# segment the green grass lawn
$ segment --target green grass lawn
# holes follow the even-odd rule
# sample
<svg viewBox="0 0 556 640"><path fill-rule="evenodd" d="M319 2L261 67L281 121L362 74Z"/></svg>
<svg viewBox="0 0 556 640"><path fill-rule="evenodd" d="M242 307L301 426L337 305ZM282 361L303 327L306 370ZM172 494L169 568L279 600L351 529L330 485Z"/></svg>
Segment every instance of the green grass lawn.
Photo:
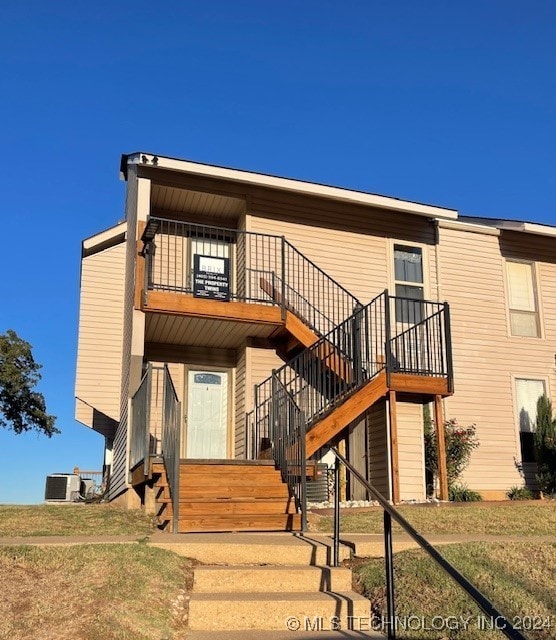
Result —
<svg viewBox="0 0 556 640"><path fill-rule="evenodd" d="M401 513L421 534L482 534L528 536L537 535L556 535L556 501L512 502L497 504L480 503L435 505L407 505L398 507ZM378 508L372 510L360 512L344 509L341 513L341 531L345 533L381 533L383 519L382 508ZM314 514L309 517L312 531L329 532L333 530L333 516L321 516ZM395 531L402 531L398 526L394 525Z"/></svg>
<svg viewBox="0 0 556 640"><path fill-rule="evenodd" d="M153 519L138 510L128 510L104 504L49 504L45 505L22 506L18 505L0 505L0 537L62 535L60 536L79 535L132 535L140 537L148 535L154 531Z"/></svg>
<svg viewBox="0 0 556 640"><path fill-rule="evenodd" d="M8 587L4 589L0 604L0 638L15 640L175 640L184 638L187 621L187 590L191 588L192 572L188 561L172 553L140 544L132 544L43 547L26 546L0 547L0 574Z"/></svg>
<svg viewBox="0 0 556 640"><path fill-rule="evenodd" d="M526 542L512 543L472 543L446 546L441 549L442 554L482 591L530 640L546 640L556 638L556 582L554 572L556 564L556 544L533 545ZM398 640L437 640L445 638L461 638L467 640L492 640L503 637L500 631L488 630L492 623L479 610L471 599L421 550L396 553L394 560ZM361 560L354 568L359 588L371 601L376 624L385 613L384 560Z"/></svg>

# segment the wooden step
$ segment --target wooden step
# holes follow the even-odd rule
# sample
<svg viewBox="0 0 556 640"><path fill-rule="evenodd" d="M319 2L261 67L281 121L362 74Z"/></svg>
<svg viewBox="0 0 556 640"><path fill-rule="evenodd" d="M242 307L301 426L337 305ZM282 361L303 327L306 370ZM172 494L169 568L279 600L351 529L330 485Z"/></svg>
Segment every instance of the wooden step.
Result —
<svg viewBox="0 0 556 640"><path fill-rule="evenodd" d="M274 486L282 484L282 479L280 474L276 472L274 475L264 474L259 477L249 474L243 476L239 474L228 474L226 473L213 475L211 474L198 474L190 475L182 472L180 475L180 485L188 484L191 486L234 486L238 487L243 486L252 486L256 484L261 484Z"/></svg>
<svg viewBox="0 0 556 640"><path fill-rule="evenodd" d="M215 501L180 501L179 505L180 513L191 515L203 514L209 516L213 514L275 514L275 515L296 513L295 503L294 500L273 500L251 499L243 499L239 500Z"/></svg>
<svg viewBox="0 0 556 640"><path fill-rule="evenodd" d="M301 516L298 514L282 514L278 515L268 514L259 515L257 514L243 514L239 515L233 515L181 516L179 519L178 531L181 533L189 532L218 531L296 531L301 529Z"/></svg>
<svg viewBox="0 0 556 640"><path fill-rule="evenodd" d="M224 474L229 476L234 475L242 476L246 475L253 476L271 476L279 473L273 464L269 464L263 461L256 461L262 463L254 465L222 464L195 464L181 463L180 468L180 475L212 475L217 476Z"/></svg>
<svg viewBox="0 0 556 640"><path fill-rule="evenodd" d="M279 498L285 498L289 497L289 492L286 484L254 484L238 486L228 485L229 486L209 485L194 485L180 482L179 492L180 498L184 499L189 498L226 498L241 497L264 498L270 497Z"/></svg>

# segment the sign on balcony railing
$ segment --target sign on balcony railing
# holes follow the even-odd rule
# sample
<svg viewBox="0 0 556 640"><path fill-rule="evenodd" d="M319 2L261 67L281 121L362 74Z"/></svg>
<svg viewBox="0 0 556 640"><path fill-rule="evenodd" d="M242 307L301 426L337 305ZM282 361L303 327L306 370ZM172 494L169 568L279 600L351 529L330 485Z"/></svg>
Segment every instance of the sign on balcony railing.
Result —
<svg viewBox="0 0 556 640"><path fill-rule="evenodd" d="M229 258L221 257L216 257L194 254L194 282L193 293L195 297L228 301L230 300L230 262Z"/></svg>

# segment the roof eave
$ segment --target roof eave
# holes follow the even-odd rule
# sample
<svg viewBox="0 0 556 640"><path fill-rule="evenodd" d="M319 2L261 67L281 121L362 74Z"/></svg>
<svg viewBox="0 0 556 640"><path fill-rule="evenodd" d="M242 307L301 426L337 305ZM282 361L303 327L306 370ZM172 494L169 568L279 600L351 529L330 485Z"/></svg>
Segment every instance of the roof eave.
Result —
<svg viewBox="0 0 556 640"><path fill-rule="evenodd" d="M140 152L125 154L121 157L120 174L127 180L127 169L130 164L139 164L143 166L167 169L204 177L217 178L245 184L278 189L294 193L317 196L337 201L386 209L430 218L457 219L458 214L456 210L402 200L377 194L373 194L299 180L235 169L171 158Z"/></svg>

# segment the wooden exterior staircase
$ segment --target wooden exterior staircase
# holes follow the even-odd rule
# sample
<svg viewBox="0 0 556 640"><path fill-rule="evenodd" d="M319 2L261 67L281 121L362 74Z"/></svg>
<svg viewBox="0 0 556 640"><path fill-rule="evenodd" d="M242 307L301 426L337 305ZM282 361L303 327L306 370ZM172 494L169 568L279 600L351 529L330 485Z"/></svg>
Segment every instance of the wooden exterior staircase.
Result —
<svg viewBox="0 0 556 640"><path fill-rule="evenodd" d="M359 418L379 400L388 395L395 423L396 393L410 394L421 403L434 398L438 418L440 414L439 398L452 393L452 371L448 304L394 297L385 291L367 305L356 308L353 314L276 371L255 389L256 407L251 417L252 451L254 457L267 457L270 451L279 466L302 513L306 502L305 473L292 473L325 446L336 441L347 427ZM393 500L398 500L399 484L394 480ZM391 465L397 475L397 459ZM396 427L394 423L390 428L394 434Z"/></svg>
<svg viewBox="0 0 556 640"><path fill-rule="evenodd" d="M301 519L289 491L273 461L195 460L182 460L180 464L178 514L178 532L257 531L300 531ZM168 528L173 519L173 508L164 465L159 462L153 469L157 519L162 529Z"/></svg>
<svg viewBox="0 0 556 640"><path fill-rule="evenodd" d="M452 393L452 373L449 314L448 304L390 296L387 289L364 307L355 297L282 238L235 230L226 230L160 219L158 232L172 237L221 238L236 245L236 261L243 268L227 303L194 297L186 272L165 269L165 260L171 260L172 250L166 255L150 252L148 239L143 238L142 262L138 260L136 304L144 312L182 315L209 321L236 322L248 337L250 328L264 326L264 334L286 363L255 389L255 409L248 417L248 457L246 461L178 460L180 448L180 407L167 370L162 436L162 468L152 475L161 522L174 531L295 530L304 525L299 514L304 514L307 459L338 438L347 427L386 394L395 404L395 393L414 394L423 402ZM149 444L148 393L143 389L142 406L134 402L141 389L133 400L131 461L138 465L152 454ZM135 413L141 422L140 434L134 436Z"/></svg>

